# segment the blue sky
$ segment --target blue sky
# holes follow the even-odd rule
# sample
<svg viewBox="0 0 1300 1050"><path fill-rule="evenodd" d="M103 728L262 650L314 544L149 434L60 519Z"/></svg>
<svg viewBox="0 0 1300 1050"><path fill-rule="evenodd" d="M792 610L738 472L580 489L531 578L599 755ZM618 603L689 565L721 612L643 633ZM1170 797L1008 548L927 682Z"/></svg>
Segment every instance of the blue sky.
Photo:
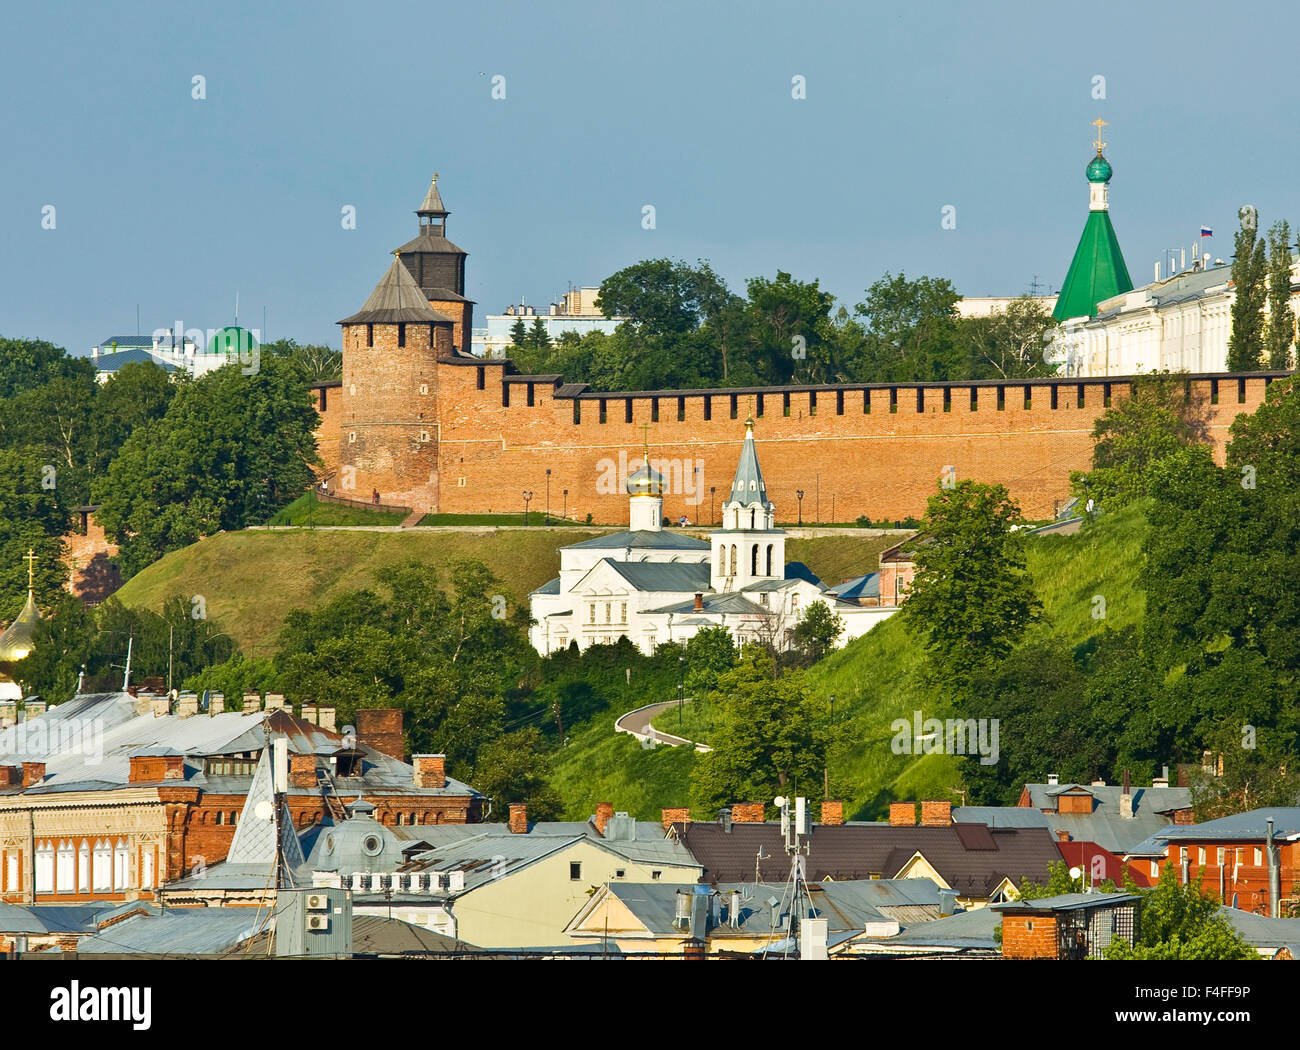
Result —
<svg viewBox="0 0 1300 1050"><path fill-rule="evenodd" d="M1237 207L1254 203L1265 225L1282 216L1300 225L1300 150L1291 115L1299 14L1287 5L1131 4L731 2L589 3L177 3L9 5L0 25L8 45L1 70L0 335L47 338L79 353L112 334L146 333L177 320L202 329L230 323L238 291L241 322L274 337L340 344L335 321L357 309L391 260L387 253L411 237L430 174L438 170L452 239L469 252L467 289L480 317L522 297L538 304L645 257L707 258L738 292L747 277L784 270L821 283L851 307L884 271L947 276L964 295L1021 294L1034 277L1057 291L1086 216L1090 120L1106 118L1113 220L1133 278L1145 284L1164 248L1190 245L1201 222L1214 226L1213 253L1228 259ZM357 229L341 228L342 206L356 207ZM956 207L956 230L941 229L943 206ZM491 99L492 76L505 76L506 99ZM191 98L193 76L206 77L206 100ZM643 205L656 207L656 229L641 228ZM806 77L806 99L791 98L793 76ZM44 206L55 206L55 229L42 229ZM1105 76L1105 100L1092 98L1096 75Z"/></svg>

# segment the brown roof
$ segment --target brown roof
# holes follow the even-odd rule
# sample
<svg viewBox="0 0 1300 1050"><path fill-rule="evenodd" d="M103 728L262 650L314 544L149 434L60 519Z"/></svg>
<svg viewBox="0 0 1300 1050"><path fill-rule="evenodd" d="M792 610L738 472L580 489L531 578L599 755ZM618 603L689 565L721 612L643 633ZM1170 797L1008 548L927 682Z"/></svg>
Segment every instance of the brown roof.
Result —
<svg viewBox="0 0 1300 1050"><path fill-rule="evenodd" d="M393 323L453 323L452 319L434 310L400 258L395 259L362 307L360 311L342 320L338 324Z"/></svg>
<svg viewBox="0 0 1300 1050"><path fill-rule="evenodd" d="M1018 885L1026 878L1042 883L1049 879L1048 864L1062 859L1051 833L1045 828L989 828L983 825L905 826L851 823L842 825L815 825L809 841L810 849L805 862L809 881L891 878L919 852L950 886L963 896L988 897L1005 878ZM779 824L733 823L730 833L717 823L673 824L680 840L703 867L705 882L754 881L756 862L761 881L782 881L789 875L790 861L785 852Z"/></svg>

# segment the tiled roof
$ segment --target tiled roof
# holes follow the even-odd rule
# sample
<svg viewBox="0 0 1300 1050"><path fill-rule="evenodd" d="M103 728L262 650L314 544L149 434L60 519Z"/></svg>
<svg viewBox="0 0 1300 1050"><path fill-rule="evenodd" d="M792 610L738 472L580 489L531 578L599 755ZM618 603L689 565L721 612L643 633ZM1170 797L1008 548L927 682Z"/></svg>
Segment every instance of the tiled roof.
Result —
<svg viewBox="0 0 1300 1050"><path fill-rule="evenodd" d="M434 310L400 258L395 259L358 312L342 320L338 324L395 323L452 323L452 319Z"/></svg>

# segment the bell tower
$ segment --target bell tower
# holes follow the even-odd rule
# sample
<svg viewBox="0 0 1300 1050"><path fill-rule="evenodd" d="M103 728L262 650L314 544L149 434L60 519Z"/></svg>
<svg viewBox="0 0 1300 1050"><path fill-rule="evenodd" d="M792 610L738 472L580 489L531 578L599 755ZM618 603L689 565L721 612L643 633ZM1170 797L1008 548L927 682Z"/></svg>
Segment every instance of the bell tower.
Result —
<svg viewBox="0 0 1300 1050"><path fill-rule="evenodd" d="M746 432L740 458L728 498L722 504L722 527L710 534L712 548L711 585L715 591L735 591L757 582L783 579L785 570L784 531L775 528L775 507L768 499L756 451L753 433L754 422L751 418L746 420Z"/></svg>

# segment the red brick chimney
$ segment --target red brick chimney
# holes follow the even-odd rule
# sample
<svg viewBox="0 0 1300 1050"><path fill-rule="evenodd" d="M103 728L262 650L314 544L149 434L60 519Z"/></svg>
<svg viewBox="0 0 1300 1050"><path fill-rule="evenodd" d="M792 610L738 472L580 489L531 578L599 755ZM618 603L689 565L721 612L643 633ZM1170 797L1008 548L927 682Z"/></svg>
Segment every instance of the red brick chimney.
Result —
<svg viewBox="0 0 1300 1050"><path fill-rule="evenodd" d="M821 802L821 825L826 826L839 825L843 824L843 802L829 800Z"/></svg>
<svg viewBox="0 0 1300 1050"><path fill-rule="evenodd" d="M164 780L184 780L184 755L145 755L129 756L128 783L152 783Z"/></svg>
<svg viewBox="0 0 1300 1050"><path fill-rule="evenodd" d="M733 823L763 823L765 817L764 804L760 802L752 802L750 803L736 803L732 805L731 810Z"/></svg>
<svg viewBox="0 0 1300 1050"><path fill-rule="evenodd" d="M313 788L317 787L316 759L314 754L302 754L294 753L289 755L289 778L290 786L296 788Z"/></svg>
<svg viewBox="0 0 1300 1050"><path fill-rule="evenodd" d="M698 612L703 610L703 594L697 591L694 595L694 611Z"/></svg>
<svg viewBox="0 0 1300 1050"><path fill-rule="evenodd" d="M508 825L511 833L520 834L525 834L528 830L527 808L525 803L510 803L508 808L509 812Z"/></svg>
<svg viewBox="0 0 1300 1050"><path fill-rule="evenodd" d="M680 824L686 824L690 823L690 811L689 807L682 807L678 808L666 808L662 809L662 825L666 831L671 824L677 823Z"/></svg>
<svg viewBox="0 0 1300 1050"><path fill-rule="evenodd" d="M924 800L921 804L921 825L926 826L948 826L952 824L951 801Z"/></svg>
<svg viewBox="0 0 1300 1050"><path fill-rule="evenodd" d="M0 787L19 787L23 785L23 771L21 766L17 765L0 765Z"/></svg>
<svg viewBox="0 0 1300 1050"><path fill-rule="evenodd" d="M608 822L613 815L613 804L609 802L602 802L597 804L594 817L594 825L597 831L603 836Z"/></svg>
<svg viewBox="0 0 1300 1050"><path fill-rule="evenodd" d="M912 802L892 802L890 806L890 826L915 826L917 822L916 815L916 804Z"/></svg>
<svg viewBox="0 0 1300 1050"><path fill-rule="evenodd" d="M422 754L412 756L412 763L414 767L414 782L416 787L423 788L442 788L446 786L445 759L445 754Z"/></svg>
<svg viewBox="0 0 1300 1050"><path fill-rule="evenodd" d="M374 709L358 709L355 714L358 744L363 744L375 750L401 761L405 759L402 710L395 708L378 708Z"/></svg>
<svg viewBox="0 0 1300 1050"><path fill-rule="evenodd" d="M42 762L22 762L22 788L41 783L46 776L46 765Z"/></svg>

